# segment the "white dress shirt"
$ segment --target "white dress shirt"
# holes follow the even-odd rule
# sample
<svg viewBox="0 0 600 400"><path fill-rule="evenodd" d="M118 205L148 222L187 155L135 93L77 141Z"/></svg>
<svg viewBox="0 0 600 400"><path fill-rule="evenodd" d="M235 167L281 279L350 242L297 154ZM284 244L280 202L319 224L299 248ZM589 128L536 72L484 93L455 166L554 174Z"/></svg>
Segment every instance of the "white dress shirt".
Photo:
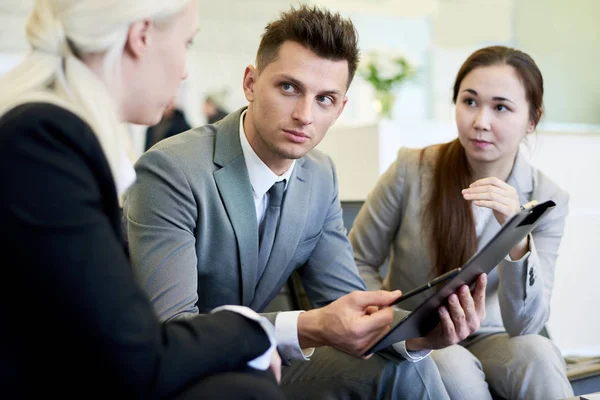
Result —
<svg viewBox="0 0 600 400"><path fill-rule="evenodd" d="M473 211L476 228L476 236L478 240L480 239L484 228L489 222L493 217L493 213L492 209L484 207L477 206L473 204ZM512 263L518 263L523 262L529 258L531 252L529 249L520 259L514 260L510 257L510 253L505 256L505 260ZM533 239L531 233L527 236L530 243Z"/></svg>
<svg viewBox="0 0 600 400"><path fill-rule="evenodd" d="M277 345L275 329L267 318L258 314L248 307L235 305L224 305L211 310L210 315L222 311L229 311L237 313L251 320L258 322L268 337L270 342L270 347L261 355L252 360L248 361L247 365L253 369L266 370L270 367L273 352L276 350Z"/></svg>
<svg viewBox="0 0 600 400"><path fill-rule="evenodd" d="M284 180L286 190L296 162L294 159L288 170L278 177L259 157L252 148L246 136L243 123L247 110L241 113L239 127L240 141L252 188L256 211L258 226L262 223L268 203L268 191L274 183ZM298 317L303 311L287 311L278 313L275 324L276 337L281 354L288 359L301 359L308 360L314 352L314 348L304 349L300 348L298 337ZM407 352L404 341L393 344L393 349L409 361L416 362L428 356L431 351L427 350Z"/></svg>
<svg viewBox="0 0 600 400"><path fill-rule="evenodd" d="M268 191L274 183L284 180L286 190L295 165L295 159L292 163L288 170L280 176L276 175L258 156L252 148L248 141L244 130L243 123L246 112L245 110L241 115L239 128L241 145L250 180L252 186L258 226L262 223L268 204L269 196ZM302 359L306 360L314 353L314 348L307 349L303 351L300 347L298 337L298 320L299 314L305 311L287 311L278 313L275 323L275 334L281 354L288 359Z"/></svg>

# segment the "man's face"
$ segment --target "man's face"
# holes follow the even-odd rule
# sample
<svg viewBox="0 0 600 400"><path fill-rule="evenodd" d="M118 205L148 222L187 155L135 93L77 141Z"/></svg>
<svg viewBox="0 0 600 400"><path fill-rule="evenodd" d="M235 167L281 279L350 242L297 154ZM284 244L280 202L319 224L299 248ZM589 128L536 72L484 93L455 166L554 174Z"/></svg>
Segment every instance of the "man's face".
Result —
<svg viewBox="0 0 600 400"><path fill-rule="evenodd" d="M244 127L248 140L259 157L277 174L284 173L293 160L303 156L320 142L329 128L336 120L341 113L347 101L348 64L346 60L334 61L320 57L296 42L286 41L279 49L278 57L260 71L251 66L246 68L244 79L244 90L249 106L244 123Z"/></svg>

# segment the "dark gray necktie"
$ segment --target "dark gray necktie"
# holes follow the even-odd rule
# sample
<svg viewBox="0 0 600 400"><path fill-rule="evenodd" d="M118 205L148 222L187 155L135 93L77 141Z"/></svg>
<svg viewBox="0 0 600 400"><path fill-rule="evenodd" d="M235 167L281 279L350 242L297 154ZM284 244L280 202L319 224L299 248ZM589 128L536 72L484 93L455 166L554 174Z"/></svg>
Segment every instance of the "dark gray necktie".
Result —
<svg viewBox="0 0 600 400"><path fill-rule="evenodd" d="M258 279L260 279L269 259L273 245L277 228L285 186L285 180L275 183L269 190L269 202L261 225L259 229L259 245L258 268Z"/></svg>

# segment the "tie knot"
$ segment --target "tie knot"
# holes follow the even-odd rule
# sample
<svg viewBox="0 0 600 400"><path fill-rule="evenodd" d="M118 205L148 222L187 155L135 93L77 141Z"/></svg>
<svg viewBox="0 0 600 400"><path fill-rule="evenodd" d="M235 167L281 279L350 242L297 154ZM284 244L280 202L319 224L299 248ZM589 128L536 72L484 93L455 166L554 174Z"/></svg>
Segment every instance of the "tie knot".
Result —
<svg viewBox="0 0 600 400"><path fill-rule="evenodd" d="M273 206L276 207L280 207L282 202L283 195L285 187L285 180L277 182L269 189L269 207Z"/></svg>

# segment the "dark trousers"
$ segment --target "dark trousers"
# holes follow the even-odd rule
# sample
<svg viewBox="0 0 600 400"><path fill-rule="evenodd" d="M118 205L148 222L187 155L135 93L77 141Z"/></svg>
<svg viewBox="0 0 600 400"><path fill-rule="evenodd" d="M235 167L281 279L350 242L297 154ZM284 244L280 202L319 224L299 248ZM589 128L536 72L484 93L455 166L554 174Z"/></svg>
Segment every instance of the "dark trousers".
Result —
<svg viewBox="0 0 600 400"><path fill-rule="evenodd" d="M272 375L268 373L254 373L233 372L215 375L204 379L187 390L175 399L179 400L208 399L271 400L283 400L286 398Z"/></svg>

